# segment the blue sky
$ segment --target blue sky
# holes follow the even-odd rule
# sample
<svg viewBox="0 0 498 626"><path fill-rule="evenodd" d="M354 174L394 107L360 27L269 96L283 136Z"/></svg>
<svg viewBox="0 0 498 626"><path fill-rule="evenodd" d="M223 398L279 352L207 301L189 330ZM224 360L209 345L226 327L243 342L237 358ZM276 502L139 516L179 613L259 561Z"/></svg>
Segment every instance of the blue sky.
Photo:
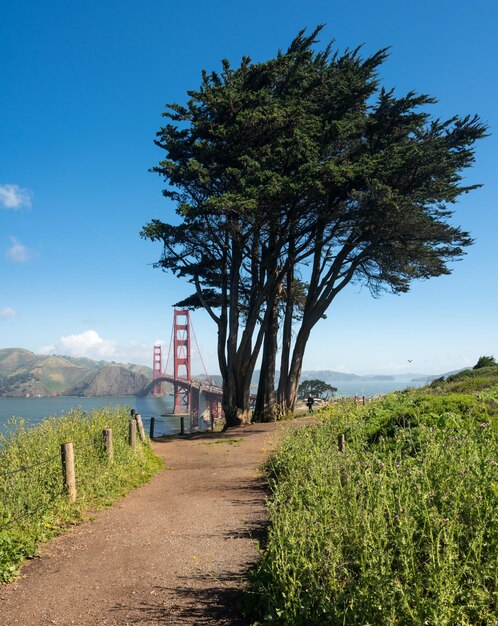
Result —
<svg viewBox="0 0 498 626"><path fill-rule="evenodd" d="M483 183L483 188L464 197L457 206L454 221L472 232L477 242L449 276L414 284L409 294L372 299L367 291L352 287L343 293L311 335L304 369L336 369L361 373L410 371L436 373L474 364L480 354L498 354L497 236L498 50L498 6L494 0L457 0L304 2L295 0L256 2L126 0L0 1L0 347L15 347L151 364L154 341L169 342L173 303L191 291L187 284L150 266L160 255L160 247L139 239L140 228L153 217L167 219L173 207L161 196L161 179L147 171L163 156L152 143L166 102L185 102L186 90L199 86L201 69L217 69L223 57L236 64L245 53L255 60L265 60L286 47L299 29L327 23L322 40L335 39L338 49L364 44L365 55L387 45L393 48L382 72L382 82L400 93L412 89L438 97L434 115L478 113L494 133L478 146L476 166L467 174L470 181ZM215 328L207 316L196 311L192 319L208 370L216 371ZM197 358L193 371L202 370Z"/></svg>

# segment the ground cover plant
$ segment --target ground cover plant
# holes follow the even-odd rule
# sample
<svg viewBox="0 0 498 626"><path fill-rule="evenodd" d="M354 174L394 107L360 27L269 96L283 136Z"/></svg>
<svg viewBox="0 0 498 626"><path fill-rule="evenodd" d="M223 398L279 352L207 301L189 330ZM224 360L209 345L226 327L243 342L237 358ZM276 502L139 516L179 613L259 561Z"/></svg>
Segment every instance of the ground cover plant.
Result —
<svg viewBox="0 0 498 626"><path fill-rule="evenodd" d="M467 392L477 391L481 389L486 389L496 384L498 377L498 365L491 365L486 367L475 369L465 370L453 375L449 376L445 379L437 379L431 383L431 389L435 390Z"/></svg>
<svg viewBox="0 0 498 626"><path fill-rule="evenodd" d="M253 579L251 602L257 624L320 625L384 625L471 626L498 624L498 370L493 376L483 367L482 376L462 374L428 388L392 394L361 408L346 400L322 412L320 423L292 432L266 467L271 494L269 502L270 523L267 545ZM338 434L345 433L346 452L338 451ZM460 381L472 381L471 387L457 386L458 393L451 391Z"/></svg>
<svg viewBox="0 0 498 626"><path fill-rule="evenodd" d="M122 407L108 407L87 413L76 409L62 417L48 419L36 427L27 429L21 419L15 433L0 437L0 582L7 582L15 576L21 562L36 553L37 544L59 533L65 528L88 517L91 512L109 505L132 489L149 480L162 466L161 460L156 457L149 446L138 443L134 450L128 444L129 409ZM74 444L76 483L78 493L76 502L71 504L63 490L60 445L66 441ZM102 431L105 427L113 430L114 459L112 464L107 458L103 443ZM28 468L22 471L15 471L20 468Z"/></svg>
<svg viewBox="0 0 498 626"><path fill-rule="evenodd" d="M227 439L223 439L205 443L202 445L207 445L209 446L223 444L229 445L236 446L240 445L244 438L240 437L241 438Z"/></svg>

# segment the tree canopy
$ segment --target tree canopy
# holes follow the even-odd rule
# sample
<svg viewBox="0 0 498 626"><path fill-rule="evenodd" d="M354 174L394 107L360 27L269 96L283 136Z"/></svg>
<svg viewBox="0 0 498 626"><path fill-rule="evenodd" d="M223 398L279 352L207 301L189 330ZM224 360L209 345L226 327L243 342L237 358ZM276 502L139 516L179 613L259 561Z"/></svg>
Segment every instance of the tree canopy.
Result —
<svg viewBox="0 0 498 626"><path fill-rule="evenodd" d="M337 392L337 388L319 379L312 379L310 380L304 380L299 386L298 391L298 395L302 398L310 395L314 397L324 398L328 398L332 397L335 392Z"/></svg>
<svg viewBox="0 0 498 626"><path fill-rule="evenodd" d="M492 366L496 365L496 361L494 357L492 356L481 356L478 360L476 364L473 368L474 370Z"/></svg>
<svg viewBox="0 0 498 626"><path fill-rule="evenodd" d="M165 180L164 196L175 203L177 217L166 222L155 218L143 228L142 236L163 242L163 255L155 265L191 282L195 292L181 304L206 309L218 328L218 362L224 383L224 410L229 426L249 419L249 384L259 355L262 361L256 413L260 419L271 419L276 400L288 411L294 407L306 344L314 326L323 317L337 295L352 281L366 285L374 294L407 292L414 279L426 279L451 272L448 262L460 258L472 240L468 233L450 223L451 207L460 195L477 187L463 183L462 172L474 162L473 143L485 135L485 128L477 116L455 116L443 121L428 113L433 97L412 92L400 96L380 84L379 69L387 56L386 48L364 59L359 48L340 53L329 47L315 51L320 26L309 35L301 31L286 51L263 63L254 63L246 56L235 69L224 59L221 72L203 73L200 89L190 91L186 105L171 104L163 115L170 121L157 133L156 143L166 156L153 170ZM275 396L275 373L280 342L280 381Z"/></svg>

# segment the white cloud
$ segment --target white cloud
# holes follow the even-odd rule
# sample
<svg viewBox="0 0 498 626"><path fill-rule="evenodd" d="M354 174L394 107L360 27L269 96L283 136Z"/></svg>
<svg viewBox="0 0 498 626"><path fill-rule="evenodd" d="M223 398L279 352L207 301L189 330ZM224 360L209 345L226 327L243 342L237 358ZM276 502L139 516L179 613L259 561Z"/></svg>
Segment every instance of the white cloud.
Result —
<svg viewBox="0 0 498 626"><path fill-rule="evenodd" d="M159 339L154 342L145 342L138 340L131 340L127 343L121 344L114 340L101 337L97 331L92 329L79 333L62 336L52 344L40 348L38 352L44 354L54 354L78 357L85 357L97 360L115 361L121 363L130 363L141 364L152 368L153 362L153 345L162 345L162 364L164 368L168 359L168 347L164 341ZM193 354L193 373L202 372L203 369L196 354ZM168 371L172 371L173 365L173 355L171 350L169 357Z"/></svg>
<svg viewBox="0 0 498 626"><path fill-rule="evenodd" d="M13 184L0 184L0 207L7 209L11 209L30 208L32 203L31 199L31 195L29 191L21 188L17 185Z"/></svg>
<svg viewBox="0 0 498 626"><path fill-rule="evenodd" d="M72 335L62 336L52 345L41 348L40 351L45 354L58 354L76 357L86 357L94 359L115 360L124 356L122 352L115 341L102 338L95 330L89 330L82 333Z"/></svg>
<svg viewBox="0 0 498 626"><path fill-rule="evenodd" d="M16 310L10 307L4 307L0 309L0 320L12 319L17 317L18 315Z"/></svg>
<svg viewBox="0 0 498 626"><path fill-rule="evenodd" d="M20 242L17 238L12 236L10 237L11 245L6 249L5 255L8 260L13 263L25 263L32 259L33 255L33 250L32 250Z"/></svg>

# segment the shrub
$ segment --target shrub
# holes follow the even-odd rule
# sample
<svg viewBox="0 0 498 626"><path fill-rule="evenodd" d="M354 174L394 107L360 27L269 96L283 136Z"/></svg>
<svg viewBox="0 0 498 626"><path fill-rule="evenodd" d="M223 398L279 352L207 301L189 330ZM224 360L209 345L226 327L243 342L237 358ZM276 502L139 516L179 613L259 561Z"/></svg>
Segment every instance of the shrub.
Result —
<svg viewBox="0 0 498 626"><path fill-rule="evenodd" d="M473 369L475 370L496 365L497 365L495 360L493 356L481 356L476 364Z"/></svg>
<svg viewBox="0 0 498 626"><path fill-rule="evenodd" d="M134 488L149 480L162 466L162 461L153 454L150 446L139 446L133 451L127 443L129 412L126 407L108 408L92 411L89 415L80 410L71 411L62 418L52 418L31 429L26 429L22 420L18 421L16 433L0 437L0 563L0 581L9 581L16 573L20 563L35 553L37 544L60 532L69 525L85 519L89 511L107 506ZM60 443L73 441L75 453L75 468L78 495L76 503L70 504L62 489L62 476L60 454ZM108 462L103 445L102 431L105 427L113 430L114 463ZM22 467L30 468L25 471L14 471Z"/></svg>
<svg viewBox="0 0 498 626"><path fill-rule="evenodd" d="M496 563L498 558L498 438L495 421L498 394L496 387L480 394L437 394L426 391L393 394L363 409L345 403L330 409L322 423L293 432L266 466L271 495L269 503L270 521L267 547L253 576L252 607L261 623L298 626L375 624L413 626L485 625L498 623ZM345 455L337 451L337 435L346 432L347 446Z"/></svg>

